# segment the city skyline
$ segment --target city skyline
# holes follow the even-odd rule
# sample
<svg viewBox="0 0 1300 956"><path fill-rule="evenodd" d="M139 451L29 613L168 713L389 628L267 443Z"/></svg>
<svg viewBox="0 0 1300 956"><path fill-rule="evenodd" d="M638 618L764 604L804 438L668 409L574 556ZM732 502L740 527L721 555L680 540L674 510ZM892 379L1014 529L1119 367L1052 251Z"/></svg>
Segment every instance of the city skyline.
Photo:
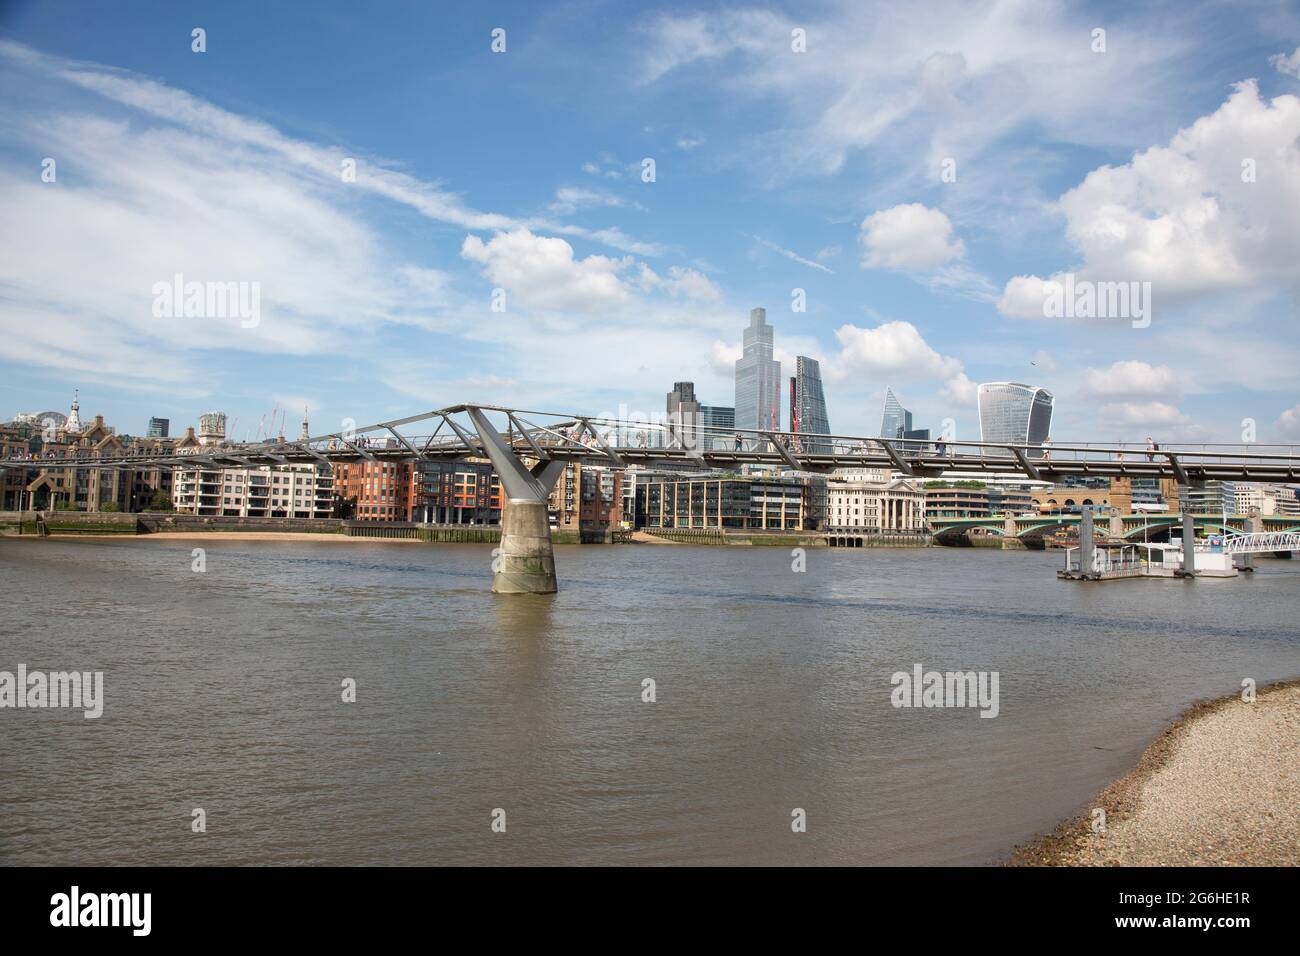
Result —
<svg viewBox="0 0 1300 956"><path fill-rule="evenodd" d="M218 404L250 436L273 408L313 407L322 422L381 420L396 412L471 398L533 406L656 409L666 381L695 380L702 394L722 394L737 356L736 317L758 302L781 331L776 360L818 360L842 431L870 433L886 381L904 391L919 422L955 420L960 437L976 435L975 382L1027 379L1052 390L1065 414L1055 430L1068 439L1239 440L1248 418L1261 442L1300 438L1292 293L1299 224L1300 87L1287 37L1299 33L1295 12L1198 8L1195 19L1099 7L1111 44L1097 51L1093 20L1070 8L1031 9L1002 35L980 30L988 6L953 6L940 18L900 9L888 52L851 4L828 4L813 16L771 5L705 13L672 6L593 26L573 8L439 12L437 81L473 82L473 103L419 101L409 71L428 60L418 23L392 29L394 13L338 14L303 55L357 68L293 84L259 43L293 44L297 24L287 12L205 11L206 51L191 50L192 14L162 6L130 30L93 6L78 13L87 29L69 36L54 4L26 6L0 22L1 97L14 122L0 137L0 197L7 219L0 355L6 407L64 407L73 386L108 417L143 432L155 414L185 421ZM1042 318L1042 280L1076 272L1080 280L1152 282L1150 322ZM155 288L176 282L260 283L260 321L158 317ZM847 116L835 111L840 82L861 83L878 94ZM1169 21L1137 51L1127 39L1151 17ZM372 30L386 36L383 62L358 50ZM1193 214L1208 201L1218 212L1214 231ZM510 40L501 54L489 47L499 19ZM598 361L572 362L575 336ZM789 49L794 28L807 29L806 52ZM849 68L843 81L823 75L828 62ZM1155 188L1182 168L1187 186ZM1100 233L1129 237L1109 247L1088 238ZM997 115L976 134L968 120ZM563 142L546 132L562 120Z"/></svg>

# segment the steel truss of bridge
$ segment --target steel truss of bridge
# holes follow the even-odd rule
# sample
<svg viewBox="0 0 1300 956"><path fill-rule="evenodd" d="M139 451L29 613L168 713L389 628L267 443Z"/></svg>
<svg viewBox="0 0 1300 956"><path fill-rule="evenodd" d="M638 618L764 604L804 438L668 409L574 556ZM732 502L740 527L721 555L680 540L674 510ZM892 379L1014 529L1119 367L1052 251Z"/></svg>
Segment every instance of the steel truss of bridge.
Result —
<svg viewBox="0 0 1300 956"><path fill-rule="evenodd" d="M489 459L509 500L502 517L500 547L493 559L493 592L508 594L548 594L557 590L547 499L567 461L602 462L615 466L681 463L702 470L735 470L744 465L777 465L804 472L828 473L841 468L885 468L915 478L938 477L948 472L1020 475L1039 481L1056 481L1070 476L1174 478L1182 483L1214 479L1297 480L1300 459L1294 446L1270 452L1252 446L1180 447L1146 453L1129 448L1055 445L1049 449L1024 445L936 440L925 442L763 430L720 431L680 422L651 423L467 404L296 441L209 445L166 453L1 460L0 469L187 469L369 461ZM425 423L433 427L426 434L413 433L410 426Z"/></svg>
<svg viewBox="0 0 1300 956"><path fill-rule="evenodd" d="M1054 444L1048 447L955 440L914 441L768 430L715 430L691 424L636 422L620 419L466 404L295 441L221 444L162 454L143 453L96 457L0 459L0 469L141 469L145 468L246 467L292 463L327 463L356 461L449 460L480 456L496 462L500 454L541 463L577 461L649 466L669 462L727 471L746 465L774 465L820 474L846 468L882 468L917 478L938 478L947 473L1023 475L1035 481L1056 482L1072 477L1170 478L1185 484L1215 479L1291 482L1300 480L1300 446L1220 445L1179 445L1148 452L1139 445ZM412 434L410 425L432 425L432 431Z"/></svg>

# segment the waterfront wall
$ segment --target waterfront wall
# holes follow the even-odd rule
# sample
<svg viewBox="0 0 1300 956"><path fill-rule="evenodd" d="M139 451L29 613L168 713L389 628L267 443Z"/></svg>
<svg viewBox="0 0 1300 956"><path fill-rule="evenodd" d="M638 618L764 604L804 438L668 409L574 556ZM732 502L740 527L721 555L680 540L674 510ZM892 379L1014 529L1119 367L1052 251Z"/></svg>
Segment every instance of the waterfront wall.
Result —
<svg viewBox="0 0 1300 956"><path fill-rule="evenodd" d="M352 537L403 539L445 543L499 543L501 539L501 527L496 525L435 525L420 523L343 521L342 534ZM564 530L551 528L552 544L604 544L623 543L630 539L630 532L607 530Z"/></svg>
<svg viewBox="0 0 1300 956"><path fill-rule="evenodd" d="M17 512L0 512L0 534L14 535L76 534L81 535L136 534L136 515L130 513L57 511L35 512L31 511Z"/></svg>
<svg viewBox="0 0 1300 956"><path fill-rule="evenodd" d="M933 542L931 536L925 533L907 534L816 532L773 532L721 529L646 528L641 530L648 535L682 543L727 546L762 546L788 548L800 547L809 548L837 547L902 548L929 547Z"/></svg>
<svg viewBox="0 0 1300 956"><path fill-rule="evenodd" d="M340 519L328 518L309 519L303 518L242 517L210 516L155 512L128 516L138 520L138 530L142 533L165 532L236 532L240 531L255 532L340 533L343 523Z"/></svg>
<svg viewBox="0 0 1300 956"><path fill-rule="evenodd" d="M935 543L931 535L926 533L908 534L886 534L882 533L848 534L837 532L827 532L825 538L831 547L844 548L921 548L933 546Z"/></svg>

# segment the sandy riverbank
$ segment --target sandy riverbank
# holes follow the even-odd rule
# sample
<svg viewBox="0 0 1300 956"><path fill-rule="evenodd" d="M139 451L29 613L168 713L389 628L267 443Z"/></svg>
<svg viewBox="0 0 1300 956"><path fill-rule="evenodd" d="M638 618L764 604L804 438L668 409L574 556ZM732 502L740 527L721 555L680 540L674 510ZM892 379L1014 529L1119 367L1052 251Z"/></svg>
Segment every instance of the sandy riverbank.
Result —
<svg viewBox="0 0 1300 956"><path fill-rule="evenodd" d="M1019 865L1089 866L1242 865L1300 865L1300 679L1260 689L1253 704L1244 702L1239 694L1192 707L1148 747L1135 769L1094 797L1085 816L1067 821L1052 833L1016 849L1010 862ZM1092 807L1106 810L1105 833L1092 833Z"/></svg>

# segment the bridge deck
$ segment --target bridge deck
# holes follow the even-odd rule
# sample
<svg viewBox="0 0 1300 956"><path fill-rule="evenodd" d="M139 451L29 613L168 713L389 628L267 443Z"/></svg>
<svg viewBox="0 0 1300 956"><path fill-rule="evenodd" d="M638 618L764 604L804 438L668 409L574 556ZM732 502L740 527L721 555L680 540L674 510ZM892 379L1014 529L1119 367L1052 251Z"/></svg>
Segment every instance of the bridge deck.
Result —
<svg viewBox="0 0 1300 956"><path fill-rule="evenodd" d="M487 457L479 427L493 415L501 442L522 459L649 465L668 463L691 464L703 469L735 470L745 465L781 465L807 472L826 473L843 468L881 468L917 478L935 478L950 473L1024 476L1049 483L1072 477L1173 478L1183 483L1216 479L1300 482L1300 446L1167 446L1159 450L1062 444L1047 447L950 440L911 441L745 429L722 432L677 423L645 424L580 415L527 411L487 405L458 405L401 419L292 442L234 443L153 454L141 453L97 457L0 459L0 469L51 469L256 466L295 463L464 459ZM400 428L421 421L438 424L430 435L407 435ZM635 432L642 438L634 446L618 443Z"/></svg>

